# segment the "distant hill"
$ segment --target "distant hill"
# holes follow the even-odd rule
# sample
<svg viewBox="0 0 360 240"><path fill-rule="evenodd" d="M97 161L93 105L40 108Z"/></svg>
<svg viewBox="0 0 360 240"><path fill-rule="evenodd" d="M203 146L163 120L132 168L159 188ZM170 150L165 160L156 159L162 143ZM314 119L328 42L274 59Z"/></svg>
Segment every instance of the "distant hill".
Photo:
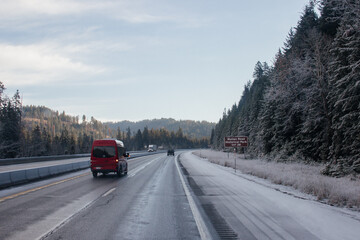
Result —
<svg viewBox="0 0 360 240"><path fill-rule="evenodd" d="M215 127L215 123L204 121L182 120L177 120L170 118L165 118L149 120L144 120L136 122L129 121L111 122L101 122L91 117L91 119L86 119L86 122L91 124L93 130L107 134L109 133L109 129L116 132L119 127L122 132L126 132L129 127L133 136L139 130L143 131L146 126L150 130L152 129L157 130L163 128L171 132L177 132L180 127L184 135L193 138L197 138L210 137L212 129ZM49 130L53 129L52 125L55 125L56 132L53 134L54 136L62 130L63 126L68 126L71 130L72 126L75 129L84 124L83 119L78 116L72 116L65 114L65 112L60 113L57 111L52 110L44 106L24 106L22 110L23 112L22 118L26 123L25 125L32 129L39 123L41 129L46 126Z"/></svg>
<svg viewBox="0 0 360 240"><path fill-rule="evenodd" d="M70 154L77 153L89 153L94 139L113 138L121 139L129 150L144 150L150 143L165 147L183 148L204 148L208 147L211 132L215 125L214 123L185 120L179 121L172 119L164 119L145 120L138 122L125 121L114 123L111 122L103 123L92 117L88 119L83 115L83 117L67 115L64 111L60 113L43 106L23 106L21 109L21 120L19 117L19 126L18 131L19 139L16 143L18 147L13 150L13 154L8 156L1 152L1 147L11 145L0 144L0 157L38 156L45 155ZM146 126L148 131L145 131Z"/></svg>
<svg viewBox="0 0 360 240"><path fill-rule="evenodd" d="M144 120L137 122L126 121L114 122L107 122L103 123L111 129L115 130L119 127L122 131L126 131L126 129L130 128L132 133L140 130L142 131L146 126L149 129L159 129L164 128L170 131L176 132L181 127L183 134L189 137L194 138L210 137L211 133L211 130L215 127L215 123L204 121L182 120L177 120L170 118L160 118L162 119Z"/></svg>

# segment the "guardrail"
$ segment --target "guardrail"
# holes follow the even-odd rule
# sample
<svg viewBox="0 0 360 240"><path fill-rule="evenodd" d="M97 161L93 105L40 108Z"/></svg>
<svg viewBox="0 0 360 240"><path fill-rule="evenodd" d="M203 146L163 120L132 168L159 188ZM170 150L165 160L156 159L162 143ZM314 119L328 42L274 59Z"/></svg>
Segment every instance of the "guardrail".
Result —
<svg viewBox="0 0 360 240"><path fill-rule="evenodd" d="M90 160L86 160L86 161L57 165L43 167L18 170L0 173L0 188L4 188L15 185L32 181L39 179L46 178L52 176L58 175L63 173L75 171L84 169L89 168L90 164Z"/></svg>
<svg viewBox="0 0 360 240"><path fill-rule="evenodd" d="M89 157L90 157L90 153L86 153L88 154L82 154L64 155L44 156L30 157L16 158L0 159L0 166L17 164L28 163L36 162L49 161L60 160L76 158Z"/></svg>
<svg viewBox="0 0 360 240"><path fill-rule="evenodd" d="M90 158L91 154L89 153L85 153L87 154L81 154L63 155L43 156L30 157L16 158L0 159L0 166L9 165L38 162L60 160L77 158L88 157ZM129 151L130 155L135 154L141 154L141 156L148 155L165 152L164 150L160 150L156 152L135 151L130 152Z"/></svg>
<svg viewBox="0 0 360 240"><path fill-rule="evenodd" d="M29 182L62 174L66 173L80 170L85 169L90 167L90 160L83 161L75 162L73 163L61 164L49 166L33 168L3 172L0 173L0 189ZM39 161L34 161L40 158L40 161L45 161L58 160L64 159L86 157L90 157L90 154L80 154L75 157L72 155L63 155L68 157L66 158L56 158L61 156L36 157L34 158L25 158L29 160L24 163L39 162ZM150 155L161 153L163 153L166 151L160 151L151 153L145 152L130 152L130 159Z"/></svg>

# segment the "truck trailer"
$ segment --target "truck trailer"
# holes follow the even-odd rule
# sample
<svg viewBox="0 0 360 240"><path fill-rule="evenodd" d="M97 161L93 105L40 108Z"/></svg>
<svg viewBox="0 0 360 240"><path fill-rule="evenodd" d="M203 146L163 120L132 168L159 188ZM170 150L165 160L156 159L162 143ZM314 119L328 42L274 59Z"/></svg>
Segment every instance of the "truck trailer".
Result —
<svg viewBox="0 0 360 240"><path fill-rule="evenodd" d="M157 145L149 145L148 148L148 152L153 152L157 151Z"/></svg>

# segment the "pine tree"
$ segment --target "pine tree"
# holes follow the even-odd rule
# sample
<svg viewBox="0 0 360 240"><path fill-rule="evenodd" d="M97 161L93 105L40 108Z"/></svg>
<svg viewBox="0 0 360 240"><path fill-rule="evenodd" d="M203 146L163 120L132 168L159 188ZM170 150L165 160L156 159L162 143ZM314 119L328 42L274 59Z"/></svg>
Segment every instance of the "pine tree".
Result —
<svg viewBox="0 0 360 240"><path fill-rule="evenodd" d="M345 8L347 1L341 0L322 0L320 3L321 17L319 20L319 29L324 33L334 38L336 34L342 18L344 14Z"/></svg>
<svg viewBox="0 0 360 240"><path fill-rule="evenodd" d="M120 127L118 127L117 130L116 139L121 140L122 140L122 133Z"/></svg>
<svg viewBox="0 0 360 240"><path fill-rule="evenodd" d="M211 132L210 141L210 145L213 146L214 146L215 131L214 127Z"/></svg>
<svg viewBox="0 0 360 240"><path fill-rule="evenodd" d="M135 137L134 142L136 151L137 150L142 150L144 146L143 140L143 136L140 130L141 129L139 129L136 134Z"/></svg>
<svg viewBox="0 0 360 240"><path fill-rule="evenodd" d="M69 147L70 145L70 138L69 133L66 127L65 127L61 133L60 140L59 138L61 149L61 154L68 154L70 149Z"/></svg>
<svg viewBox="0 0 360 240"><path fill-rule="evenodd" d="M3 103L3 93L5 89L5 88L4 84L0 81L0 109L2 109Z"/></svg>
<svg viewBox="0 0 360 240"><path fill-rule="evenodd" d="M21 138L22 131L21 118L21 108L20 95L18 90L12 99L6 99L6 101L2 100L2 105L0 115L0 157L9 158L13 158L19 156L21 153ZM4 89L1 85L1 94Z"/></svg>
<svg viewBox="0 0 360 240"><path fill-rule="evenodd" d="M145 128L144 126L144 129L142 133L143 138L143 142L144 146L148 146L149 144L149 133L147 125Z"/></svg>
<svg viewBox="0 0 360 240"><path fill-rule="evenodd" d="M334 132L332 146L332 156L335 162L340 159L345 159L346 165L349 166L351 171L356 171L360 173L360 142L360 76L360 3L357 1L349 1L336 36L331 52L335 57L331 64L332 71L330 80L331 86L331 90L329 95L329 99L332 106L332 128Z"/></svg>

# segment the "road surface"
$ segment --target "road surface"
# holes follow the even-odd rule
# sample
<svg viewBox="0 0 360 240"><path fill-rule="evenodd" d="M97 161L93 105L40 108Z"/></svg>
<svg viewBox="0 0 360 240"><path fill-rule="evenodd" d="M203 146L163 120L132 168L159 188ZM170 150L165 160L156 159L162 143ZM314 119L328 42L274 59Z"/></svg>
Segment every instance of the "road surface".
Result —
<svg viewBox="0 0 360 240"><path fill-rule="evenodd" d="M157 239L199 239L200 237L180 180L173 156L167 157L165 153L129 160L129 172L127 176L119 178L111 174L93 179L90 170L86 170L56 178L6 190L0 191L0 239L35 239L43 237L47 239L146 239L150 238Z"/></svg>
<svg viewBox="0 0 360 240"><path fill-rule="evenodd" d="M175 157L159 154L136 158L129 160L129 174L120 178L113 174L93 178L89 169L0 191L0 239L212 239L358 239L360 232L360 218L358 214L345 211L309 200L287 195L272 188L232 173L230 169L215 165L192 155L188 152L182 153L178 162L179 153L175 152Z"/></svg>

